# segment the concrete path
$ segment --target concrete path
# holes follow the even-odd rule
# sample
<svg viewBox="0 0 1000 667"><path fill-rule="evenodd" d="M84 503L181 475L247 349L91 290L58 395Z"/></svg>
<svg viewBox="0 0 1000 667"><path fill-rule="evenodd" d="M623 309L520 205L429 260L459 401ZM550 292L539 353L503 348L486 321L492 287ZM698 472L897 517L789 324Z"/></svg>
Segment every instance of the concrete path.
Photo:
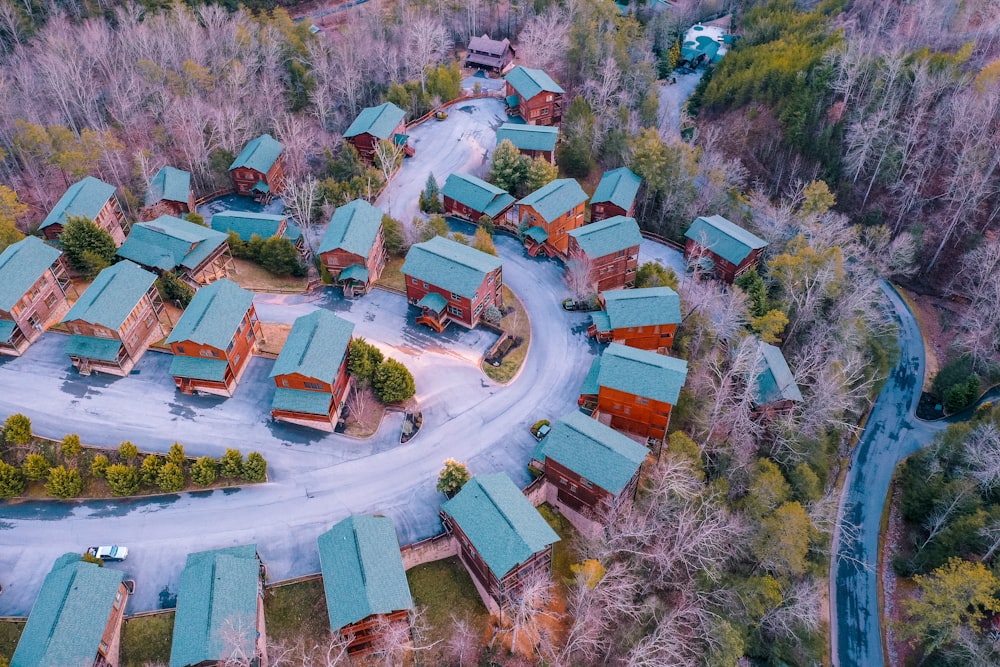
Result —
<svg viewBox="0 0 1000 667"><path fill-rule="evenodd" d="M693 93L704 74L704 69L699 69L690 73L675 73L673 77L677 83L671 83L663 81L658 82L659 90L659 106L658 117L660 133L665 137L680 137L681 125L681 110L684 104Z"/></svg>

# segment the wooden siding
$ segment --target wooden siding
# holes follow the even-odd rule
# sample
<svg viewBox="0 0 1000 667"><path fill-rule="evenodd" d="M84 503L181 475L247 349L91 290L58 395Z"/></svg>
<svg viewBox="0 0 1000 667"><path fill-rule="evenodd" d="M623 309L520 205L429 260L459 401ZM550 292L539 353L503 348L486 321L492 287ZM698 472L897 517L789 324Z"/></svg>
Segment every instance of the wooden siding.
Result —
<svg viewBox="0 0 1000 667"><path fill-rule="evenodd" d="M626 210L617 205L610 202L591 202L591 223L596 222L617 216L634 217L635 205L633 202L632 207Z"/></svg>
<svg viewBox="0 0 1000 667"><path fill-rule="evenodd" d="M354 146L358 151L362 159L369 163L374 163L375 159L375 150L380 140L373 135L366 133L345 139L346 141ZM393 134L407 134L405 118L393 129ZM389 137L390 142L394 137Z"/></svg>
<svg viewBox="0 0 1000 667"><path fill-rule="evenodd" d="M122 376L128 375L132 368L151 343L165 336L157 315L163 309L155 285L138 302L119 329L113 330L76 319L65 323L71 333L98 338L121 340L124 352L117 362L107 362L70 356L74 366L83 373L91 370Z"/></svg>
<svg viewBox="0 0 1000 667"><path fill-rule="evenodd" d="M568 256L590 262L590 282L594 289L599 293L609 290L620 289L634 286L638 263L639 246L633 246L615 253L594 258L588 257L578 244L574 237L569 235Z"/></svg>
<svg viewBox="0 0 1000 667"><path fill-rule="evenodd" d="M524 204L519 205L519 212L520 224L525 227L539 226L543 228L548 235L548 237L543 245L551 255L567 256L570 237L567 232L583 226L584 218L585 201L581 203L566 213L550 221L542 217L532 206Z"/></svg>
<svg viewBox="0 0 1000 667"><path fill-rule="evenodd" d="M198 392L231 397L256 348L257 340L261 335L260 323L252 304L244 316L239 328L230 343L229 349L225 350L187 340L171 343L170 347L174 355L208 359L224 359L228 363L224 381L220 382L174 376L175 384L182 393L191 394Z"/></svg>
<svg viewBox="0 0 1000 667"><path fill-rule="evenodd" d="M640 327L625 327L613 329L610 336L598 336L601 342L613 342L640 349L655 351L665 351L671 349L677 326L675 323Z"/></svg>
<svg viewBox="0 0 1000 667"><path fill-rule="evenodd" d="M702 257L710 257L714 264L714 275L728 284L732 284L734 280L752 268L757 266L764 248L753 249L743 261L736 265L716 254L710 249L703 246L693 239L688 238L685 243L684 258L690 263Z"/></svg>
<svg viewBox="0 0 1000 667"><path fill-rule="evenodd" d="M385 242L384 231L380 225L374 244L366 257L341 249L337 249L320 254L321 261L335 281L339 280L339 274L344 268L356 264L364 265L369 273L369 280L365 287L366 293L380 277L388 258Z"/></svg>
<svg viewBox="0 0 1000 667"><path fill-rule="evenodd" d="M95 224L109 233L114 241L116 247L120 247L124 243L129 227L117 198L113 195L105 204L94 220ZM63 224L57 223L48 226L41 230L46 240L57 240L63 231Z"/></svg>
<svg viewBox="0 0 1000 667"><path fill-rule="evenodd" d="M129 595L126 585L122 582L119 586L115 601L102 637L98 650L98 656L95 665L100 664L109 667L117 667L120 663L120 640L124 614Z"/></svg>
<svg viewBox="0 0 1000 667"><path fill-rule="evenodd" d="M206 285L228 276L229 270L233 266L233 262L228 244L228 242L224 242L194 269L184 270L183 275L187 282L193 287Z"/></svg>
<svg viewBox="0 0 1000 667"><path fill-rule="evenodd" d="M543 91L528 100L520 98L519 107L519 113L521 117L527 124L552 126L560 123L562 116L563 94ZM518 93L511 84L507 81L505 91L506 96L514 95Z"/></svg>
<svg viewBox="0 0 1000 667"><path fill-rule="evenodd" d="M333 431L350 387L351 379L347 372L348 357L346 353L339 367L333 385L314 378L295 373L276 376L274 380L277 387L309 391L331 392L332 396L328 412L325 418L320 415L284 410L272 409L271 414L274 419L329 431ZM314 385L307 387L307 383Z"/></svg>
<svg viewBox="0 0 1000 667"><path fill-rule="evenodd" d="M280 195L284 185L283 154L275 160L266 174L246 167L239 167L230 171L231 179L238 195L253 196L252 189L256 183L262 181L267 184L272 195Z"/></svg>
<svg viewBox="0 0 1000 667"><path fill-rule="evenodd" d="M606 490L594 484L577 473L550 458L546 458L543 470L543 475L558 491L558 498L573 509L589 516L595 515L603 505L611 505L615 500L615 496Z"/></svg>
<svg viewBox="0 0 1000 667"><path fill-rule="evenodd" d="M48 269L44 273L12 308L10 312L0 310L0 320L9 320L15 322L15 329L9 343L0 343L0 354L18 356L24 352L31 343L41 336L45 328L61 319L69 309L69 304L59 277L64 275L60 258L54 265L55 269Z"/></svg>
<svg viewBox="0 0 1000 667"><path fill-rule="evenodd" d="M405 626L407 633L410 633L411 618L408 610L397 610L387 614L373 614L355 623L347 625L339 629L339 633L345 640L349 640L347 650L349 655L356 658L366 655L377 649L379 640L389 634L393 625Z"/></svg>
<svg viewBox="0 0 1000 667"><path fill-rule="evenodd" d="M503 311L502 286L502 267L495 270L486 276L478 288L474 299L459 296L432 284L404 274L407 300L410 304L414 305L428 293L436 293L442 296L448 303L445 312L446 318L468 328L473 328L478 322L483 312L492 305ZM456 313L450 309L455 308L459 310L461 314Z"/></svg>
<svg viewBox="0 0 1000 667"><path fill-rule="evenodd" d="M478 225L479 219L486 213L478 211L447 196L443 196L443 200L445 209L445 214L464 218ZM513 205L506 208L497 215L490 218L495 221L503 218Z"/></svg>
<svg viewBox="0 0 1000 667"><path fill-rule="evenodd" d="M597 409L603 414L610 415L612 428L650 438L663 439L668 426L672 406L668 403L653 400L605 387L599 387Z"/></svg>

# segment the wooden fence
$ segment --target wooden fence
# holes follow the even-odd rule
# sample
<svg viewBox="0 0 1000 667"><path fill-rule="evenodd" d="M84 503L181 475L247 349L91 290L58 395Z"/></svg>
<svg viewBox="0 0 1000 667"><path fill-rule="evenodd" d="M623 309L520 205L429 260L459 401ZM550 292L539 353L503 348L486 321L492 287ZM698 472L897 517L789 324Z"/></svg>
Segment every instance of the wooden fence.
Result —
<svg viewBox="0 0 1000 667"><path fill-rule="evenodd" d="M233 188L224 188L202 197L195 201L195 207L199 206L213 199L223 196L233 194L237 191Z"/></svg>
<svg viewBox="0 0 1000 667"><path fill-rule="evenodd" d="M642 237L646 239L654 241L683 252L685 250L685 246L678 242L666 238L648 231L640 231Z"/></svg>
<svg viewBox="0 0 1000 667"><path fill-rule="evenodd" d="M488 91L488 92L476 94L472 93L442 103L424 115L406 124L407 130L412 128L418 126L432 117L439 111L445 109L458 103L476 99L492 98L497 99L503 99L502 91Z"/></svg>

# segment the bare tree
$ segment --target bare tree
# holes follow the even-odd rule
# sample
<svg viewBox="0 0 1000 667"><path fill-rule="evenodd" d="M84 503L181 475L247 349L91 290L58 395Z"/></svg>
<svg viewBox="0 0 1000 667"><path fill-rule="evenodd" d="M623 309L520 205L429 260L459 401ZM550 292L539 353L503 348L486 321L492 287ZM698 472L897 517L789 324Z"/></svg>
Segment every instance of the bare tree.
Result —
<svg viewBox="0 0 1000 667"><path fill-rule="evenodd" d="M546 70L552 73L565 62L562 56L568 48L571 23L565 12L556 5L551 5L546 11L529 19L525 24L518 37L518 59L524 66Z"/></svg>
<svg viewBox="0 0 1000 667"><path fill-rule="evenodd" d="M559 617L551 608L553 597L553 584L550 574L547 570L540 570L533 573L520 583L516 593L504 600L501 616L505 629L509 633L512 651L530 656L540 655L540 650L546 637L545 622ZM551 654L551 646L547 644L545 653Z"/></svg>
<svg viewBox="0 0 1000 667"><path fill-rule="evenodd" d="M596 295L596 286L593 276L593 263L586 255L578 254L565 263L565 278L570 289L576 299L582 302Z"/></svg>

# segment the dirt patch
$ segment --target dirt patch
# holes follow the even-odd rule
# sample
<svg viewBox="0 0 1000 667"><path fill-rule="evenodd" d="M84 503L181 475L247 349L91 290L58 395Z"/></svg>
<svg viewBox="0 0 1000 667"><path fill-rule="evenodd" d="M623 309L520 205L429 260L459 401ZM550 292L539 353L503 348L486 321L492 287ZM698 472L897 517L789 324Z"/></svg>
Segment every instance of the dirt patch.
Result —
<svg viewBox="0 0 1000 667"><path fill-rule="evenodd" d="M903 600L912 597L916 590L911 580L898 576L892 565L893 555L904 556L909 550L904 541L907 534L900 509L901 491L895 484L890 497L889 516L879 565L884 609L882 610L885 632L885 644L888 657L888 664L897 665L912 664L912 660L917 654L908 643L900 639L895 629L902 619L901 609Z"/></svg>
<svg viewBox="0 0 1000 667"><path fill-rule="evenodd" d="M953 355L951 343L957 331L956 322L960 321L965 305L948 299L916 293L905 289L901 289L913 311L919 324L924 341L926 360L926 370L923 389L928 391L938 370L949 361Z"/></svg>
<svg viewBox="0 0 1000 667"><path fill-rule="evenodd" d="M268 356L272 355L277 356L283 347L291 330L292 326L288 324L265 322L261 322L262 336L258 343L258 348L261 353Z"/></svg>
<svg viewBox="0 0 1000 667"><path fill-rule="evenodd" d="M228 277L243 288L254 291L295 292L304 292L307 285L307 277L276 276L253 262L242 259L233 259L234 270Z"/></svg>
<svg viewBox="0 0 1000 667"><path fill-rule="evenodd" d="M346 407L345 433L353 437L366 438L374 435L377 431L385 413L385 406L378 401L370 388L359 389L353 386L348 395Z"/></svg>

